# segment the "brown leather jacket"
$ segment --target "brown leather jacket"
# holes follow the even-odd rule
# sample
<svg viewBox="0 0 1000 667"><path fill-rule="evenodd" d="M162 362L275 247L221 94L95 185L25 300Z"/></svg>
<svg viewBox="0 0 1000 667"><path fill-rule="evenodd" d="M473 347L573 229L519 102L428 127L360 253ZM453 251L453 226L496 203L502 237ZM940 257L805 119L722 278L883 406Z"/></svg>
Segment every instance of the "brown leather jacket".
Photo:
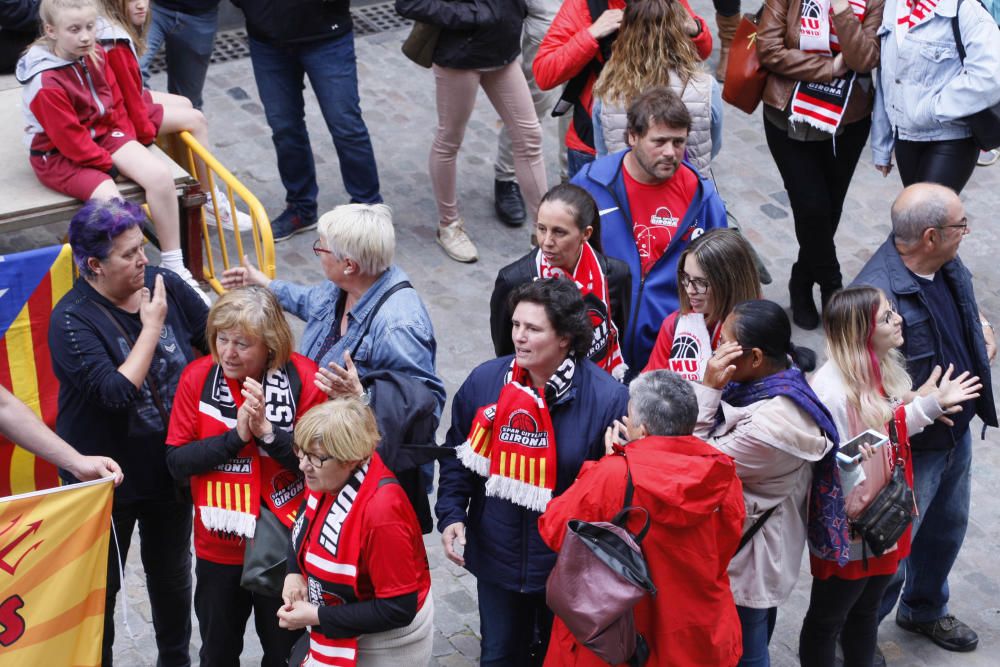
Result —
<svg viewBox="0 0 1000 667"><path fill-rule="evenodd" d="M828 83L833 79L833 57L799 51L801 0L766 0L758 29L757 42L758 54L762 65L770 71L763 94L764 103L781 110L786 109L797 81ZM868 75L879 63L880 43L875 34L881 23L885 0L868 0L864 23L858 22L849 6L832 17L847 66L860 75ZM853 123L871 113L873 102L873 87L869 79L868 86L856 81L843 118L843 124Z"/></svg>

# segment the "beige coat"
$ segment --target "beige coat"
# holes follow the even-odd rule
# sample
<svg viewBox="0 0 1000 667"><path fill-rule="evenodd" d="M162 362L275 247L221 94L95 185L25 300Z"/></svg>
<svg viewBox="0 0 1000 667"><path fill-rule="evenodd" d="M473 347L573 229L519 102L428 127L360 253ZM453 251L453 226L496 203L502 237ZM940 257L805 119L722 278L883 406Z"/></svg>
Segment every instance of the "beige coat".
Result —
<svg viewBox="0 0 1000 667"><path fill-rule="evenodd" d="M733 457L739 477L743 484L747 516L744 532L769 508L778 507L747 545L733 558L728 569L736 605L760 609L779 606L787 599L795 585L801 566L806 539L807 499L813 472L813 463L821 459L833 445L811 418L788 398L779 397L757 402L743 408L736 408L721 401L721 392L692 382L699 402L699 414L695 434ZM724 413L724 422L714 428L715 415L721 403Z"/></svg>

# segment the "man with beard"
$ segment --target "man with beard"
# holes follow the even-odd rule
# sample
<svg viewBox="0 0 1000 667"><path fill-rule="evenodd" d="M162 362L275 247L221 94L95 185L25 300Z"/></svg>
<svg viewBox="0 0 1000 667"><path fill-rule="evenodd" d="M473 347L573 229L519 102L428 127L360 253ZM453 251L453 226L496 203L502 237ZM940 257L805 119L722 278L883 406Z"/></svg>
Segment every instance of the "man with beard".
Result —
<svg viewBox="0 0 1000 667"><path fill-rule="evenodd" d="M593 195L599 207L601 242L604 253L628 263L632 276L631 312L623 335L622 354L630 369L626 379L630 380L645 367L663 319L678 307L677 262L682 252L692 240L710 229L727 226L725 207L713 184L683 159L692 119L686 107L674 92L664 86L648 89L634 100L627 112L627 150L601 158L584 167L571 181Z"/></svg>

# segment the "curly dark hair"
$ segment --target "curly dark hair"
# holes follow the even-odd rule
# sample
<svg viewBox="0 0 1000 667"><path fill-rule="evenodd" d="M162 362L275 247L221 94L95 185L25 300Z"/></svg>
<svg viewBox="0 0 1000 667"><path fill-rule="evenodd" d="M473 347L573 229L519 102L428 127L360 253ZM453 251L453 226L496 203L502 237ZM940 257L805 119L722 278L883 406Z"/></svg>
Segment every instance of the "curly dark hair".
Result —
<svg viewBox="0 0 1000 667"><path fill-rule="evenodd" d="M586 359L593 340L593 327L583 298L575 284L570 280L552 278L538 280L520 285L511 292L509 299L509 312L513 313L519 303L528 302L543 306L550 323L558 335L570 337L570 350L577 360Z"/></svg>

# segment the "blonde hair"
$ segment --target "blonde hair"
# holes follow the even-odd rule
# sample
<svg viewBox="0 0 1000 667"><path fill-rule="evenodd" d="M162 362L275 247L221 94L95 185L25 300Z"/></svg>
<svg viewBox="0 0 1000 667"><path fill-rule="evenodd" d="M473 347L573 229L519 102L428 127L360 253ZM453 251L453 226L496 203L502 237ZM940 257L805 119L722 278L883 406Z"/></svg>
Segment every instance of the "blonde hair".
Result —
<svg viewBox="0 0 1000 667"><path fill-rule="evenodd" d="M350 259L358 263L361 273L370 276L378 276L388 269L393 262L395 242L391 208L384 204L349 204L339 206L321 216L318 222L319 233L329 251L340 260Z"/></svg>
<svg viewBox="0 0 1000 667"><path fill-rule="evenodd" d="M294 430L294 441L299 450L306 452L312 443L317 443L323 452L340 462L367 460L375 450L381 437L372 410L358 398L353 396L337 398L313 407L300 418Z"/></svg>
<svg viewBox="0 0 1000 667"><path fill-rule="evenodd" d="M150 1L143 25L139 27L134 26L129 18L128 8L129 0L101 0L103 14L106 19L124 29L131 39L137 55L142 55L146 49L146 36L151 23L152 11L152 1Z"/></svg>
<svg viewBox="0 0 1000 667"><path fill-rule="evenodd" d="M92 8L95 13L95 18L99 11L97 0L41 0L38 11L39 19L42 27L41 34L33 43L47 48L54 53L55 42L47 36L44 29L47 25L55 26L57 21L57 15L64 10ZM87 56L96 64L100 64L100 60L94 47L96 39Z"/></svg>
<svg viewBox="0 0 1000 667"><path fill-rule="evenodd" d="M676 74L685 86L691 77L702 68L701 61L691 39L684 29L690 15L683 4L675 0L635 0L626 5L620 30L612 48L612 54L593 87L593 96L626 106L642 92L652 87L669 85L671 73Z"/></svg>
<svg viewBox="0 0 1000 667"><path fill-rule="evenodd" d="M292 350L292 335L277 298L268 289L257 286L245 286L224 293L212 307L207 317L206 334L212 358L219 363L216 339L218 332L233 329L239 329L248 335L262 339L269 352L267 370L275 370L288 363Z"/></svg>
<svg viewBox="0 0 1000 667"><path fill-rule="evenodd" d="M687 257L694 257L708 280L712 296L712 312L705 314L708 322L722 323L738 303L762 298L759 276L751 247L739 232L733 229L712 229L691 242L680 256L677 266L677 282L681 313L691 313L690 299L680 280Z"/></svg>
<svg viewBox="0 0 1000 667"><path fill-rule="evenodd" d="M884 295L881 290L867 285L842 289L832 296L824 309L823 318L829 357L837 366L844 380L848 407L856 413L864 427L881 430L892 417L895 404L910 390L912 383L904 365L903 357L897 348L890 350L880 358L876 355L871 342L877 324L876 317Z"/></svg>

